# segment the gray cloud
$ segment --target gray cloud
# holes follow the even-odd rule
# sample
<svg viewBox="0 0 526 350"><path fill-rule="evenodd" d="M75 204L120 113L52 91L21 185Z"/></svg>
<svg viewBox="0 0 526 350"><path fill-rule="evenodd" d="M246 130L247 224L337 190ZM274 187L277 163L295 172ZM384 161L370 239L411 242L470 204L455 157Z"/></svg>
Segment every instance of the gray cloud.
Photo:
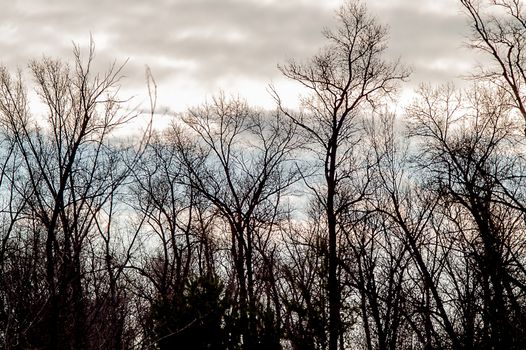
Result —
<svg viewBox="0 0 526 350"><path fill-rule="evenodd" d="M323 45L322 28L332 24L333 8L317 0L260 1L252 0L155 0L146 2L141 0L85 1L77 0L16 1L4 6L0 14L0 62L10 67L23 66L30 60L43 54L64 58L71 57L72 40L85 44L92 32L97 46L98 68L102 69L114 59L122 62L129 57L126 72L130 87L144 87L144 66L149 64L162 89L174 89L173 94L177 94L181 86L196 87L196 93L213 93L227 81L243 80L258 82L263 86L281 76L275 65L289 58L308 58ZM389 24L391 32L390 56L397 57L414 68L413 82L451 80L469 63L461 47L466 28L464 18L457 9L451 10L454 0L444 0L444 11L429 11L430 1L404 0L392 1L388 7L381 0L369 0L368 5L382 23Z"/></svg>
<svg viewBox="0 0 526 350"><path fill-rule="evenodd" d="M390 54L394 57L401 57L403 62L413 67L412 81L416 84L424 82L439 83L451 80L458 80L459 76L465 74L465 69L473 64L475 55L465 47L465 39L468 34L468 29L466 19L460 12L459 7L445 8L443 12L435 12L425 11L417 6L411 6L412 0L406 0L399 3L407 5L381 10L379 16L382 21L389 24L390 32Z"/></svg>

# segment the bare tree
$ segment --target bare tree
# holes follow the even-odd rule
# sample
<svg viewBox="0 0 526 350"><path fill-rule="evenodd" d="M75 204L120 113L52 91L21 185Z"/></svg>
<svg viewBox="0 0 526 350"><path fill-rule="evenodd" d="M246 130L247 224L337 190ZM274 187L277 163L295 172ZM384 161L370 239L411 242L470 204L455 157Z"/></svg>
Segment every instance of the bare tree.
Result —
<svg viewBox="0 0 526 350"><path fill-rule="evenodd" d="M329 350L336 350L342 330L340 316L341 301L338 277L338 238L339 216L353 204L359 201L366 194L367 183L359 190L353 193L344 193L347 180L357 174L352 164L355 156L353 147L360 139L357 122L366 105L376 105L385 95L394 91L397 82L403 80L408 76L408 72L400 68L398 63L389 63L382 58L387 45L387 29L370 16L363 5L353 2L348 2L337 12L338 26L335 30L324 32L329 44L307 64L300 64L293 61L279 68L285 76L301 83L310 93L302 102L304 113L285 112L291 119L315 145L314 153L318 159L324 186L314 189L315 197L323 204L327 221L329 262L328 267L328 287L330 311L329 323L330 323ZM276 94L277 101L281 107L280 97Z"/></svg>
<svg viewBox="0 0 526 350"><path fill-rule="evenodd" d="M114 130L136 116L136 112L128 112L121 108L122 102L117 97L122 66L112 65L104 75L92 73L95 46L91 43L86 62L81 56L80 49L75 46L73 67L59 61L46 58L31 63L30 69L35 81L36 91L46 109L43 120L39 120L30 112L25 84L20 74L11 76L5 68L0 71L0 122L4 132L12 141L16 152L22 158L16 176L26 179L27 189L25 214L33 220L38 228L33 234L38 235L40 230L44 230L45 277L48 300L42 306L44 316L38 318L47 326L44 344L50 348L83 348L90 345L89 320L90 304L87 284L92 273L85 257L88 242L97 239L98 233L93 228L97 221L101 222L103 214L129 173L129 168L123 152L113 145L110 138Z"/></svg>
<svg viewBox="0 0 526 350"><path fill-rule="evenodd" d="M476 298L480 298L482 324L480 329L481 339L473 339L474 327L464 320L462 324L467 336L463 336L466 346L519 348L523 347L521 331L524 320L524 313L522 297L524 277L521 268L517 269L522 263L523 243L520 237L522 212L501 199L504 191L501 186L506 180L521 177L522 162L519 148L511 152L517 144L516 123L510 112L509 95L506 90L477 87L464 98L455 97L450 89L437 90L425 93L421 104L409 110L416 123L413 129L414 134L422 138L426 145L421 148L419 164L430 176L428 186L434 190L439 201L434 217L442 217L440 226L435 227L439 236L449 236L448 229L457 232L458 237L450 236L441 242L443 247L450 247L443 253L452 283L456 289L453 293L461 300L462 308L477 304ZM467 278L471 275L467 271L460 275L457 269L463 267L475 267L475 286ZM456 249L468 249L470 256L456 253ZM470 313L462 312L473 323L477 319ZM459 282L461 275L465 280ZM448 209L438 210L441 206Z"/></svg>
<svg viewBox="0 0 526 350"><path fill-rule="evenodd" d="M218 96L211 103L190 111L183 119L185 125L177 128L174 137L178 138L182 160L186 168L191 186L214 205L223 223L225 232L229 234L230 250L236 284L234 291L237 298L239 319L238 330L242 336L243 347L253 349L259 346L263 346L261 336L266 330L258 330L261 326L259 312L260 297L257 293L257 276L268 276L269 271L263 271L272 255L268 255L271 246L273 228L283 216L282 200L288 187L299 179L296 169L291 161L298 144L294 134L294 125L288 122L281 113L267 114L258 112L248 107L244 101L238 99L228 100L223 96ZM188 134L189 129L193 134L194 140L183 136Z"/></svg>
<svg viewBox="0 0 526 350"><path fill-rule="evenodd" d="M144 317L147 346L155 344L161 349L171 349L175 345L199 348L217 348L223 346L224 337L220 335L222 317L225 311L221 302L223 295L216 295L214 291L222 292L223 284L219 281L216 261L219 242L212 229L216 217L214 208L186 180L186 172L184 164L180 162L179 149L172 138L173 134L169 131L155 136L150 140L143 157L134 170L134 180L131 185L132 199L132 206L143 224L139 230L143 242L142 251L130 261L126 268L140 276L134 289L139 298L145 302L149 310ZM189 293L198 293L193 295L198 301L188 297Z"/></svg>
<svg viewBox="0 0 526 350"><path fill-rule="evenodd" d="M526 122L526 109L523 92L526 81L526 58L525 54L526 42L524 33L526 29L526 17L523 6L523 2L519 0L493 0L489 1L473 0L460 0L468 15L471 23L472 35L470 46L486 54L493 63L475 74L480 78L489 80L507 92L511 98L511 102Z"/></svg>

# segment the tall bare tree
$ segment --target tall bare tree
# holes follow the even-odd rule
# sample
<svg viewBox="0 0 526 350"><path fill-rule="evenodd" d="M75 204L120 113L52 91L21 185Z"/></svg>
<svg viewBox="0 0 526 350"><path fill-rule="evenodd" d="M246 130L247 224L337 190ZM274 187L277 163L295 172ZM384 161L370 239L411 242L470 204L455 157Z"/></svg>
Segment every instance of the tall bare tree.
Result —
<svg viewBox="0 0 526 350"><path fill-rule="evenodd" d="M408 72L400 67L397 62L391 63L384 60L383 55L387 47L387 29L370 16L363 5L355 2L347 2L337 13L338 25L336 29L324 33L328 41L327 46L307 63L301 64L294 61L279 67L285 76L300 83L310 92L302 101L304 112L300 114L285 112L291 119L315 145L314 152L319 162L323 186L317 187L312 186L316 197L324 207L328 233L328 294L330 313L329 321L330 325L329 350L336 350L342 331L340 316L341 301L338 277L338 240L340 215L351 206L362 199L367 191L367 181L353 193L345 192L346 183L358 173L354 167L355 158L354 147L360 139L357 121L366 106L376 105L386 95L394 91L397 83L407 78ZM276 93L277 103L282 104Z"/></svg>
<svg viewBox="0 0 526 350"><path fill-rule="evenodd" d="M520 234L522 211L503 198L505 180L522 178L522 154L516 129L516 121L510 111L509 95L505 89L494 89L481 86L469 91L464 98L456 97L449 88L424 93L421 103L409 111L415 121L413 133L423 138L420 149L419 162L428 181L427 185L435 191L437 200L434 216L441 225L434 228L441 240L447 270L453 283L442 287L445 291L456 285L455 298L460 298L463 308L474 302L472 292L480 298L482 324L480 328L481 338L475 339L465 320L460 323L467 333L453 337L454 333L448 330L449 335L459 347L461 338L469 343L463 346L523 348L521 331L524 320L524 311L522 298L524 277L522 272L523 241ZM453 267L471 266L475 268L476 285L472 285L469 280L461 281L463 287L459 287L459 273L452 271ZM467 249L471 254L466 258L456 250ZM455 324L455 315L449 314L450 323ZM463 272L464 279L470 276ZM477 319L470 316L473 322Z"/></svg>
<svg viewBox="0 0 526 350"><path fill-rule="evenodd" d="M90 328L90 307L87 283L92 272L85 258L88 241L97 238L98 232L92 229L98 220L102 223L105 210L129 173L124 154L110 140L113 131L136 116L137 112L129 112L121 108L122 103L117 97L122 66L111 65L107 72L101 75L93 72L94 46L92 42L86 60L81 56L80 48L74 47L74 66L47 58L30 63L30 70L35 81L36 91L45 108L42 120L36 117L40 114L30 112L28 96L21 74L11 76L5 68L0 71L0 122L4 133L13 143L15 151L22 158L16 176L25 179L28 187L25 215L35 220L36 229L44 231L45 277L48 300L42 307L43 311L39 321L46 325L45 345L50 349L79 348L88 347L91 339Z"/></svg>

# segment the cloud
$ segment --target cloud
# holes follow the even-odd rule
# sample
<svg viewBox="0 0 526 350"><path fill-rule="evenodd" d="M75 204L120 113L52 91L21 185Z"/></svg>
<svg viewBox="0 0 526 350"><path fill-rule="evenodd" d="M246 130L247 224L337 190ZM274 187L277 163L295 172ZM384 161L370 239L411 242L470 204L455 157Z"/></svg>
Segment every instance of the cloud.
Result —
<svg viewBox="0 0 526 350"><path fill-rule="evenodd" d="M291 1L287 2L235 0L160 0L147 2L136 0L127 1L121 0L107 1L51 0L46 2L34 1L14 2L0 13L3 33L0 37L1 62L9 67L24 66L32 59L43 54L60 58L71 57L72 41L86 46L91 32L96 42L98 59L101 69L114 59L123 61L129 58L127 72L133 84L144 84L144 65L149 65L160 82L172 85L176 79L191 79L212 89L227 78L239 76L246 80L260 80L264 85L280 74L275 65L289 57L307 56L315 52L322 40L320 29L332 20L331 8L316 5L315 1Z"/></svg>
<svg viewBox="0 0 526 350"><path fill-rule="evenodd" d="M434 1L426 0L402 0L394 2L390 2L388 7L375 0L373 9L377 17L390 28L390 43L389 54L393 57L400 57L403 63L410 65L413 69L411 80L414 85L424 82L435 83L442 83L450 81L460 82L460 76L464 75L475 63L476 54L466 48L465 43L469 30L466 19L461 11L459 1L451 0Z"/></svg>
<svg viewBox="0 0 526 350"><path fill-rule="evenodd" d="M80 0L14 1L4 6L0 15L0 62L10 67L23 66L32 58L38 58L43 54L62 58L71 57L72 40L86 47L91 32L97 45L97 69L103 69L115 59L120 62L128 60L125 83L131 90L144 88L144 66L149 65L157 80L167 105L171 96L184 96L184 100L202 100L203 94L211 94L220 89L227 90L231 87L253 89L256 84L261 84L261 94L268 82L281 80L281 76L275 65L293 57L300 59L311 57L323 44L322 28L333 24L333 11L340 1L296 0L154 0L146 2L141 0L84 1ZM394 58L399 57L414 68L413 81L437 81L452 78L467 66L466 54L462 52L462 42L466 27L455 0L432 1L428 0L407 0L391 1L371 0L366 3L382 23L390 24L391 36L389 54Z"/></svg>

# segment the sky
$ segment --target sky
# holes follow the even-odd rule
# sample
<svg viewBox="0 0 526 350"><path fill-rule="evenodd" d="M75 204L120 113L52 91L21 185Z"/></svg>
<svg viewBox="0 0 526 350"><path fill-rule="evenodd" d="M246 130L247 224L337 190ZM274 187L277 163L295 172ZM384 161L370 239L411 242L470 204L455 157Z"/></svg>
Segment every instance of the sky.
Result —
<svg viewBox="0 0 526 350"><path fill-rule="evenodd" d="M134 97L139 103L146 98L145 67L150 67L158 86L158 105L160 109L177 112L201 103L221 91L246 98L250 104L266 108L273 108L274 102L267 89L271 83L286 100L294 101L301 92L295 83L285 80L276 65L286 63L288 59L307 60L325 44L322 29L334 25L334 11L343 3L338 0L72 0L12 0L3 2L0 14L0 63L10 69L25 68L30 61L44 55L64 59L71 59L73 42L87 48L91 35L96 45L96 68L103 71L113 62L126 62L121 92ZM412 68L411 82L403 86L402 95L409 96L413 88L423 83L459 82L459 77L476 64L476 56L466 48L467 22L458 0L369 0L364 2L370 11L380 22L389 26L390 32L388 59L400 58L402 63Z"/></svg>

